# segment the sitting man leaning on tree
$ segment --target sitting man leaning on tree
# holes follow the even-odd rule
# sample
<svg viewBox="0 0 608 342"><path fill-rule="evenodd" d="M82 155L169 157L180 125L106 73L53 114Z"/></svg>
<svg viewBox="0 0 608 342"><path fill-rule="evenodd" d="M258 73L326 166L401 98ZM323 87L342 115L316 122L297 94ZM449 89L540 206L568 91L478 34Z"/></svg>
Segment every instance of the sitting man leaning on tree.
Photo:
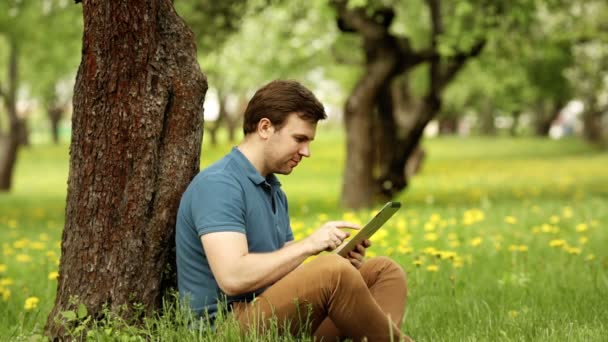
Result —
<svg viewBox="0 0 608 342"><path fill-rule="evenodd" d="M176 239L179 292L198 316L214 318L219 310L228 310L243 329L257 329L260 333L268 329L270 320L277 320L281 333L313 335L317 340L332 341L343 336L359 341L365 336L369 341L408 340L399 329L404 312L407 292L405 274L400 266L386 256L364 260L365 249L371 245L367 239L345 258L329 252L303 265L304 259L324 251L332 251L350 235L339 228L359 229L358 224L342 221L327 222L306 238L295 242L289 221L287 199L275 174L289 175L303 158L311 156L310 145L314 138L318 121L327 118L323 106L309 90L296 81L276 80L258 90L248 104L244 116L244 139L225 156L204 170L195 177L182 196L177 218Z"/></svg>

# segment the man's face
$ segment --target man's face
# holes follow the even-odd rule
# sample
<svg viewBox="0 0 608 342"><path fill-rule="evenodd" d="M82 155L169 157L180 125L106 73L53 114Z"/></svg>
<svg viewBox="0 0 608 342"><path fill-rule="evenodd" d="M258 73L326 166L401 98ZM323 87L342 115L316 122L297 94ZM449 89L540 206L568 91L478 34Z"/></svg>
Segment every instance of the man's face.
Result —
<svg viewBox="0 0 608 342"><path fill-rule="evenodd" d="M310 156L310 143L314 139L316 131L316 124L302 119L295 113L291 113L288 117L283 127L279 130L274 129L267 142L265 151L266 169L271 173L286 174L290 174L303 158Z"/></svg>

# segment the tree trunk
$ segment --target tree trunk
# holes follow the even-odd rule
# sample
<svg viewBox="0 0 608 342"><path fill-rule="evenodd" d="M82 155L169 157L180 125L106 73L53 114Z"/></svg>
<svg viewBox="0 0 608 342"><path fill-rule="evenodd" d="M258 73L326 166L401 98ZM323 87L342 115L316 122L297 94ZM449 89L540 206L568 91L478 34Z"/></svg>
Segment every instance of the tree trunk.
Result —
<svg viewBox="0 0 608 342"><path fill-rule="evenodd" d="M50 122L51 126L51 131L52 141L55 145L59 143L59 124L64 112L64 107L56 103L48 105L47 112Z"/></svg>
<svg viewBox="0 0 608 342"><path fill-rule="evenodd" d="M481 109L481 113L478 114L479 122L479 129L481 135L490 136L497 136L497 131L495 123L495 120L493 104L490 99L486 99L483 104L483 108Z"/></svg>
<svg viewBox="0 0 608 342"><path fill-rule="evenodd" d="M17 129L18 143L20 146L29 147L30 145L30 138L27 118L25 117L23 118L18 118L17 121Z"/></svg>
<svg viewBox="0 0 608 342"><path fill-rule="evenodd" d="M73 104L72 132L65 227L63 233L59 280L55 305L47 320L46 333L51 339L67 339L65 324L60 323L62 311L74 309L75 302L84 304L93 318L99 318L104 304L113 312L130 318L134 303L143 304L145 314L158 307L168 275L173 277L175 270L166 271L166 266L172 259L175 217L182 192L198 171L202 136L203 104L207 83L198 66L193 34L175 12L171 0L107 0L103 1L83 1L84 27L83 54L75 85Z"/></svg>
<svg viewBox="0 0 608 342"><path fill-rule="evenodd" d="M389 92L391 81L395 74L396 60L395 51L389 42L370 42L367 51L368 61L365 74L348 98L344 113L344 119L347 136L347 150L342 193L343 204L347 207L356 209L369 207L378 200L378 196L382 191L375 185L374 168L375 164L374 152L389 155L393 147L383 143L390 141L395 131L391 100ZM374 110L381 97L384 97L383 107L379 108L378 119L374 121ZM378 156L386 160L391 156ZM376 150L374 146L382 146L380 150Z"/></svg>
<svg viewBox="0 0 608 342"><path fill-rule="evenodd" d="M560 113L560 109L564 106L562 102L555 103L549 100L542 100L539 105L536 113L535 126L535 131L536 135L542 137L546 137L549 135L549 131L554 121L556 120Z"/></svg>
<svg viewBox="0 0 608 342"><path fill-rule="evenodd" d="M19 144L20 122L17 113L17 108L16 104L17 100L18 78L18 47L15 39L9 39L9 50L8 79L8 89L3 96L4 102L8 115L8 133L4 139L0 139L0 150L2 154L0 154L0 192L4 192L11 191L14 169L17 160Z"/></svg>
<svg viewBox="0 0 608 342"><path fill-rule="evenodd" d="M446 116L439 119L439 134L442 135L454 135L457 133L458 125L458 118L450 116Z"/></svg>
<svg viewBox="0 0 608 342"><path fill-rule="evenodd" d="M223 122L227 121L226 102L226 96L222 92L218 90L218 103L219 111L218 116L211 126L209 123L205 123L205 128L210 138L210 144L213 146L217 146L218 142L217 134Z"/></svg>
<svg viewBox="0 0 608 342"><path fill-rule="evenodd" d="M512 112L513 122L510 128L510 135L514 137L517 136L518 132L519 123L521 114L521 111L517 110L516 110Z"/></svg>
<svg viewBox="0 0 608 342"><path fill-rule="evenodd" d="M10 191L12 184L14 168L17 158L18 147L19 147L17 135L14 132L12 127L10 133L0 138L0 192L6 192Z"/></svg>
<svg viewBox="0 0 608 342"><path fill-rule="evenodd" d="M602 144L603 142L602 112L592 104L588 109L586 108L582 115L583 123L583 135L585 139L589 142L596 144Z"/></svg>

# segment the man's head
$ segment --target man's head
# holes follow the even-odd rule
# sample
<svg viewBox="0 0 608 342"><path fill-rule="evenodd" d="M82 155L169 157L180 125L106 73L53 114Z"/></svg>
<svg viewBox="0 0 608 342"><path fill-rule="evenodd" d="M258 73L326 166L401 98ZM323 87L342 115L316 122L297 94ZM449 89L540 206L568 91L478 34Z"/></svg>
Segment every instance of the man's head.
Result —
<svg viewBox="0 0 608 342"><path fill-rule="evenodd" d="M278 131L282 128L290 113L295 113L302 119L315 124L320 120L326 119L326 114L322 105L311 91L296 81L290 80L276 80L269 83L257 91L249 102L244 114L243 130L245 135L255 132L259 123L262 118L267 118Z"/></svg>
<svg viewBox="0 0 608 342"><path fill-rule="evenodd" d="M309 90L296 81L289 81L277 80L270 83L258 90L250 101L244 115L244 126L245 140L239 147L248 151L250 159L263 176L270 173L289 174L298 165L302 158L310 156L310 144L315 136L317 121L327 118L323 106Z"/></svg>

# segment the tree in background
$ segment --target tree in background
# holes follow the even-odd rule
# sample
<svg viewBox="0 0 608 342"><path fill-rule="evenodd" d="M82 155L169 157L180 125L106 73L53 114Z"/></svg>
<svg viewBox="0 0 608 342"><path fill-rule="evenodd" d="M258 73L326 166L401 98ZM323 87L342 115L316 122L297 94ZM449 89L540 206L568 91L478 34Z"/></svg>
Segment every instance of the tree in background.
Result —
<svg viewBox="0 0 608 342"><path fill-rule="evenodd" d="M441 1L408 2L407 6L391 2L378 4L374 1L332 1L338 16L338 25L342 31L354 33L360 37L364 58L364 71L348 98L344 107L344 114L347 137L347 155L343 187L343 205L352 208L368 207L377 201L392 197L407 186L405 171L408 158L417 151L424 129L440 110L443 91L469 59L479 55L487 39L485 31L490 24L495 25L498 17L497 6L477 4L466 1L451 2L443 7ZM392 89L394 80L406 75L425 63L427 86L418 108L410 113L415 116L410 127L400 130L395 121L395 102ZM410 25L418 30L418 40L428 40L419 45L408 32L395 33L393 23L399 18L428 24L423 28ZM408 90L410 82L401 80L401 88ZM456 14L451 17L444 17L447 12ZM373 146L382 152L379 156Z"/></svg>
<svg viewBox="0 0 608 342"><path fill-rule="evenodd" d="M75 34L80 31L80 25L76 18L74 9L68 7L67 1L53 0L44 1L26 0L17 1L11 0L0 2L0 41L1 51L7 54L0 56L0 64L3 68L0 72L0 95L7 115L5 132L0 132L0 191L7 191L11 189L14 166L17 159L19 146L28 143L29 131L27 127L27 116L18 112L19 90L26 90L29 96L27 100L31 101L33 97L43 97L50 85L73 73L78 48ZM52 33L47 28L53 28Z"/></svg>
<svg viewBox="0 0 608 342"><path fill-rule="evenodd" d="M567 70L567 74L576 95L584 103L583 120L583 135L587 141L600 145L608 146L608 4L604 1L585 1L587 2L574 3L571 8L571 15L559 18L553 25L562 29L565 35L570 36L573 43L573 51L575 62L573 66Z"/></svg>
<svg viewBox="0 0 608 342"><path fill-rule="evenodd" d="M198 171L201 148L204 94L207 88L206 81L198 66L193 34L173 9L172 0L106 0L82 2L84 30L81 62L74 90L71 145L66 214L56 300L47 322L46 333L52 340L66 338L65 324L60 313L74 308L79 303L84 304L93 319L100 318L104 304L113 312L127 316L131 315L134 303L141 304L146 313L158 306L164 289L175 270L164 272L169 261L174 256L171 252L175 220L179 199L186 186Z"/></svg>

